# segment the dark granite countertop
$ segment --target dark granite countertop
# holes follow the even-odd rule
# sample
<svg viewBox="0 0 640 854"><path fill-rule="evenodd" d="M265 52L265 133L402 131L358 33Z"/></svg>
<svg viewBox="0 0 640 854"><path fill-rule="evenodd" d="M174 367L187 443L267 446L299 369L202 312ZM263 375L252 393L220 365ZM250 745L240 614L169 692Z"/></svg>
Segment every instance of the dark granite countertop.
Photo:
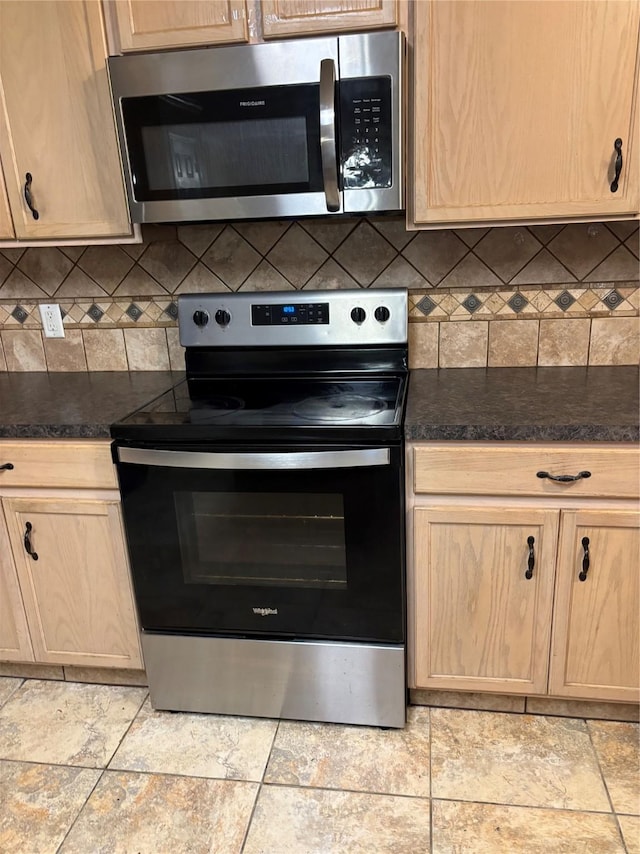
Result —
<svg viewBox="0 0 640 854"><path fill-rule="evenodd" d="M0 373L0 438L109 438L111 423L123 417L165 391L185 375L179 372L162 371L158 372L90 372L48 373L44 372Z"/></svg>
<svg viewBox="0 0 640 854"><path fill-rule="evenodd" d="M639 367L615 367L420 369L411 372L405 428L405 438L416 440L512 440L639 441ZM184 376L181 372L152 372L48 373L42 372L0 373L0 438L108 438L110 425L167 390Z"/></svg>
<svg viewBox="0 0 640 854"><path fill-rule="evenodd" d="M415 440L508 440L637 442L639 438L639 392L640 368L632 366L613 367L485 368L455 369L419 369L411 372L405 427L405 438Z"/></svg>

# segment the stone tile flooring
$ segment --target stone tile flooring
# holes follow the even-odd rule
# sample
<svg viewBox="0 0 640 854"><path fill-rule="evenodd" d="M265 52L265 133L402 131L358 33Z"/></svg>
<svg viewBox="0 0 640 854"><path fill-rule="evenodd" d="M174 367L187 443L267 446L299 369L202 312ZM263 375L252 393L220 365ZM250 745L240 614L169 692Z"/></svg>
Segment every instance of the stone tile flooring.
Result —
<svg viewBox="0 0 640 854"><path fill-rule="evenodd" d="M152 711L145 688L0 677L0 853L5 854L296 854L508 854L640 854L640 760L638 723L410 706L406 729L396 730Z"/></svg>

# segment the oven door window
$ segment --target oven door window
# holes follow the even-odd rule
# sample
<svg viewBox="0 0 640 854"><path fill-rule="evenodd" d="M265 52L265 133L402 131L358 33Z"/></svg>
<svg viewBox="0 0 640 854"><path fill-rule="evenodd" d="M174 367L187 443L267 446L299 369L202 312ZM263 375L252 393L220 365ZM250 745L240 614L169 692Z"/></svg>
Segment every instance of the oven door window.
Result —
<svg viewBox="0 0 640 854"><path fill-rule="evenodd" d="M184 584L230 585L260 587L287 587L335 590L345 589L347 584L344 507L342 494L241 493L225 492L175 492L174 497Z"/></svg>
<svg viewBox="0 0 640 854"><path fill-rule="evenodd" d="M317 83L254 89L125 98L121 102L134 195L137 201L153 201L310 192L322 190L319 120L319 88Z"/></svg>
<svg viewBox="0 0 640 854"><path fill-rule="evenodd" d="M404 542L403 483L400 448L390 448L390 464L335 468L210 470L118 463L118 471L131 568L141 627L149 631L264 637L359 640L375 642L401 642L404 638Z"/></svg>

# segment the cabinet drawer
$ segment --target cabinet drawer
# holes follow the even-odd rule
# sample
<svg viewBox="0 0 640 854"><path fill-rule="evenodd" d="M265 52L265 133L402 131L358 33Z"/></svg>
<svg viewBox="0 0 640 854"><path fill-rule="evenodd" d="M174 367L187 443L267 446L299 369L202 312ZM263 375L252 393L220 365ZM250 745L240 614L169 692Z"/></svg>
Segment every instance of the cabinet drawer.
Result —
<svg viewBox="0 0 640 854"><path fill-rule="evenodd" d="M556 444L541 444L535 445L460 443L441 443L414 447L414 492L419 493L545 496L551 497L564 496L612 498L634 498L640 494L640 449L631 445L601 446L590 445L563 447ZM552 476L573 475L589 471L591 476L570 482L558 482L537 476L537 472L546 472Z"/></svg>
<svg viewBox="0 0 640 854"><path fill-rule="evenodd" d="M0 470L0 490L9 487L19 487L117 489L116 471L110 456L110 442L106 440L61 440L50 440L0 441L0 466L10 463L14 468Z"/></svg>

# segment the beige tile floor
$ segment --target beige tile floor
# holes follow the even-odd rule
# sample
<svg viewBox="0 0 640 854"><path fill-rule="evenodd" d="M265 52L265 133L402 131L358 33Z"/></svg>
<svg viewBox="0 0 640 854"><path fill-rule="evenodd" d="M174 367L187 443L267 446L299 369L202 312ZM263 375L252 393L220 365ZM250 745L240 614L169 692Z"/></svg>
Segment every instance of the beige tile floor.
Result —
<svg viewBox="0 0 640 854"><path fill-rule="evenodd" d="M538 715L413 706L404 731L152 711L145 688L0 677L0 854L316 854L511 854L518 851L528 854L640 854L639 724Z"/></svg>

